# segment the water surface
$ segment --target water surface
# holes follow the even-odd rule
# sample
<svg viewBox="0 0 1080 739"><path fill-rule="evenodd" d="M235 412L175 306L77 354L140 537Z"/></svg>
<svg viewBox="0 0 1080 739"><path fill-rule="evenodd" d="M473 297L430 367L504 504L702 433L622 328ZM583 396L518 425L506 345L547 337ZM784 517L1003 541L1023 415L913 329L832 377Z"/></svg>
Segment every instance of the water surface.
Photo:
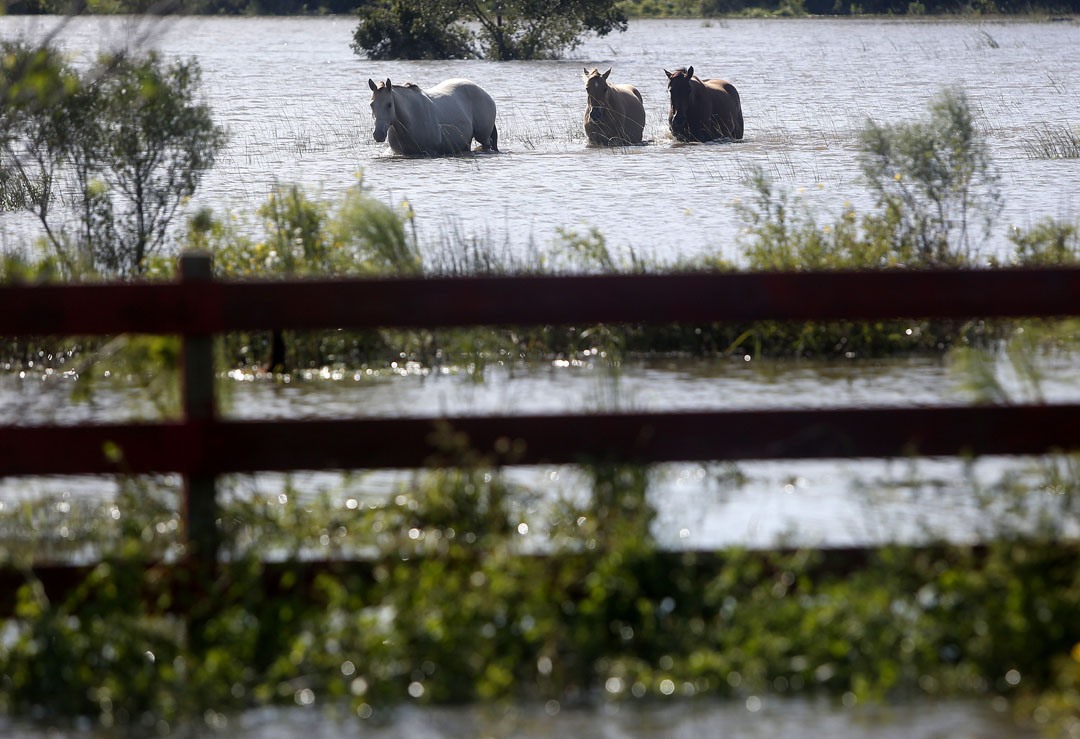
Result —
<svg viewBox="0 0 1080 739"><path fill-rule="evenodd" d="M192 203L251 214L277 182L305 184L331 198L353 184L359 171L376 196L396 205L407 199L416 211L421 242L478 237L492 248L518 254L548 247L560 228L598 228L615 248L670 262L712 252L737 261L739 225L731 203L750 194L744 179L755 166L797 192L813 207L837 213L848 200L861 208L870 204L856 162L858 134L868 119L893 124L925 117L926 103L946 85L966 90L1000 172L1005 206L985 253L1006 251L1008 227L1029 225L1040 217L1080 217L1080 160L1031 160L1023 150L1037 124L1077 126L1080 107L1080 25L1073 23L858 19L740 20L636 20L626 33L589 39L564 60L502 63L480 61L374 62L357 57L350 48L353 18L194 18L154 21L96 17L73 20L58 40L84 59L98 48L135 43L158 49L168 57L196 57L203 68L206 97L232 137L227 151ZM430 85L453 76L472 78L491 92L499 107L501 156L471 156L431 160L398 158L371 137L368 78ZM703 77L725 77L740 89L746 120L746 140L739 144L680 145L667 134L664 69L688 65ZM581 125L585 104L581 68L613 66L612 79L636 85L645 99L649 145L612 150L587 147ZM43 34L56 19L0 17L0 38ZM34 230L25 220L5 216L0 245L12 248Z"/></svg>

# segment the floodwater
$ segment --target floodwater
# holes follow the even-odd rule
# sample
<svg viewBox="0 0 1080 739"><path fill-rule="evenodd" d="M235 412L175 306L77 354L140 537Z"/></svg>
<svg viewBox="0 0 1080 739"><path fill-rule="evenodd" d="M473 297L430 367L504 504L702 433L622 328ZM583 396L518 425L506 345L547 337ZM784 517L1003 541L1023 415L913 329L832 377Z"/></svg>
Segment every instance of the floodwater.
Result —
<svg viewBox="0 0 1080 739"><path fill-rule="evenodd" d="M884 360L774 361L742 357L701 360L673 359L631 359L616 370L600 358L488 366L480 379L465 368L427 368L411 364L376 372L328 370L294 374L286 382L242 372L231 372L222 398L226 416L245 419L573 412L929 405L971 402L972 396L946 359L909 357ZM993 519L979 495L1008 473L1022 472L1032 461L997 457L972 462L954 459L743 462L736 465L669 464L656 466L652 500L659 512L653 530L661 546L676 548L794 545L844 546L923 541L939 537L968 542L993 533ZM77 383L61 374L25 371L0 375L0 401L12 422L65 424L155 418L158 408L123 380L95 380L88 398L74 403L69 398ZM322 494L342 506L349 498L373 502L394 494L407 473L377 472L343 481L335 474L298 474L290 478L293 496L302 501ZM581 478L567 467L528 467L509 470L512 479L539 494L523 512L531 532L524 546L543 546L545 514L555 499L580 496ZM1080 401L1074 363L1067 356L1045 357L1040 396L1030 395L1003 359L996 370L1006 391L1016 400L1043 398L1056 402ZM99 479L68 478L30 481L17 479L0 480L0 502L30 499L57 492L111 498L112 485ZM286 481L279 475L259 475L256 488L274 491Z"/></svg>
<svg viewBox="0 0 1080 739"><path fill-rule="evenodd" d="M358 58L350 48L355 21L350 17L308 18L75 19L59 35L59 41L84 59L98 48L123 44L155 47L168 57L197 57L203 71L205 92L218 120L232 133L229 148L192 203L249 214L264 200L275 182L304 184L332 198L356 182L359 171L374 195L396 205L407 199L415 210L420 240L428 244L476 237L493 249L515 255L549 247L559 228L600 230L613 248L668 262L712 252L737 261L739 224L731 203L750 194L744 179L755 166L823 211L838 212L848 200L859 208L869 205L856 160L858 135L867 119L893 124L925 117L927 102L946 85L966 90L1000 171L1004 208L985 252L1006 251L1008 227L1028 225L1042 217L1080 217L1080 160L1030 159L1024 150L1038 126L1077 126L1080 107L1080 25L1075 22L992 22L862 19L736 20L644 20L632 22L627 32L588 40L562 61L496 63L483 61L374 62ZM449 77L469 77L486 88L497 102L501 154L433 160L399 158L371 137L368 78L432 85ZM746 140L738 144L679 145L667 134L664 69L689 65L703 77L725 77L740 89L746 121ZM612 80L637 85L647 106L646 146L610 150L586 147L581 124L585 103L581 70L613 67ZM41 35L58 22L54 19L0 17L0 38ZM7 215L9 223L0 228L0 248L13 248L32 227Z"/></svg>
<svg viewBox="0 0 1080 739"><path fill-rule="evenodd" d="M780 737L814 737L895 739L1033 739L1039 734L1030 727L1017 726L1008 716L1003 701L920 701L896 705L846 706L828 701L752 695L733 700L675 699L668 702L612 702L595 709L561 708L555 700L544 706L401 707L386 715L376 715L359 725L353 716L320 716L317 709L259 709L232 718L220 735L244 739L290 739L299 736L321 739L362 736L372 739L473 739L477 737L531 739L559 737L610 739L700 739L707 736L728 739L776 739ZM19 724L6 726L0 717L0 732L11 739L39 739L43 733ZM95 739L90 730L48 733L49 739Z"/></svg>

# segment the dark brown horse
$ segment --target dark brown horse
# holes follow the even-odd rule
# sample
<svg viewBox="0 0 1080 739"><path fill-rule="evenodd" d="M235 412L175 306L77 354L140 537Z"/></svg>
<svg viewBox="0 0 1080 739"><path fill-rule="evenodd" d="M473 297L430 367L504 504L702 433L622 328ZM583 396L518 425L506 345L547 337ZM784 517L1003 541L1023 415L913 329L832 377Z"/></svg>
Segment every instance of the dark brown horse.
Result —
<svg viewBox="0 0 1080 739"><path fill-rule="evenodd" d="M668 78L668 89L670 96L669 126L674 137L681 141L706 141L726 137L740 141L743 136L743 118L739 94L734 86L725 80L719 79L703 80L695 76L693 66L672 72L664 71Z"/></svg>

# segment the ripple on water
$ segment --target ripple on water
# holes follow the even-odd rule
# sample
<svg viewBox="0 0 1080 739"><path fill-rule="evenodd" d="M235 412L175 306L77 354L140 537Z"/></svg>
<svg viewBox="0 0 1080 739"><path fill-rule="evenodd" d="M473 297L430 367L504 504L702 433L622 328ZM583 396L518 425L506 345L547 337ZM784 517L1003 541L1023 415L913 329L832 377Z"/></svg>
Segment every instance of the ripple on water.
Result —
<svg viewBox="0 0 1080 739"><path fill-rule="evenodd" d="M231 134L230 149L192 204L254 211L275 182L301 182L333 198L352 184L359 168L378 197L413 203L421 239L437 240L448 232L473 234L523 250L552 241L559 226L596 225L612 246L671 261L710 252L736 259L738 224L729 203L749 192L744 178L755 166L789 186L827 186L819 201L834 212L847 200L862 208L871 204L858 175L855 141L867 118L893 123L921 117L927 101L944 85L961 85L968 92L1001 171L1005 209L988 250L1007 250L1006 227L1048 217L1068 218L1080 215L1080 163L1029 160L1021 147L1036 120L1073 126L1080 103L1080 58L1073 51L1080 36L1078 25L1019 21L991 26L972 22L819 19L758 21L639 20L625 33L587 41L566 60L493 64L479 61L374 62L358 59L350 50L352 18L188 18L136 23L99 17L73 19L61 41L87 58L100 46L142 38L168 56L196 57L202 62L207 99ZM370 138L367 77L428 85L452 76L471 77L491 91L499 106L500 145L510 156L453 161L399 160ZM667 133L664 69L693 64L700 75L725 77L741 90L748 138L744 144L676 146ZM646 102L648 146L612 152L587 149L580 127L585 103L581 73L582 66L613 66L613 78L637 85ZM7 39L23 31L40 37L56 20L0 17L0 36ZM11 249L34 227L30 220L6 219L0 227L0 248Z"/></svg>

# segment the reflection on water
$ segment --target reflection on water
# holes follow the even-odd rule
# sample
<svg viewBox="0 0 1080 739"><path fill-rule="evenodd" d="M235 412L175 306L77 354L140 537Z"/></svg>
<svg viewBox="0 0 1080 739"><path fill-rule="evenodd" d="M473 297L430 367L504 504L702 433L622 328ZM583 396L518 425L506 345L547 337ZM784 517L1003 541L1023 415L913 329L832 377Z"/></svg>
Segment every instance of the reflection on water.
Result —
<svg viewBox="0 0 1080 739"><path fill-rule="evenodd" d="M901 358L877 361L751 361L724 359L700 360L634 360L623 365L617 374L601 362L539 363L487 367L480 382L464 369L407 367L379 372L318 372L293 376L288 383L236 373L226 384L226 414L235 418L309 418L445 414L542 413L620 410L676 410L819 407L956 403L968 400L941 359ZM942 538L970 542L988 534L987 508L978 495L1008 472L1022 472L1031 460L998 457L970 463L957 459L745 462L734 465L670 464L655 467L651 496L658 513L653 532L661 546L670 548L769 547L779 543L842 546ZM35 424L117 420L153 416L154 406L134 390L110 383L101 385L87 404L69 402L74 382L59 375L0 375L0 403L9 419ZM339 506L350 498L372 502L383 500L411 479L412 473L385 471L354 475L346 482L332 473L255 476L255 489L274 492L288 481L300 501L323 495ZM576 470L568 468L529 467L508 470L511 479L538 494L523 512L530 524L530 542L542 540L548 507L558 498L575 498L585 486ZM115 497L115 486L104 480L75 478L60 480L0 480L0 503L65 492L105 500ZM1047 364L1044 394L1051 401L1076 401L1080 396L1072 363L1065 357ZM241 489L251 489L252 477L233 482Z"/></svg>
<svg viewBox="0 0 1080 739"><path fill-rule="evenodd" d="M435 242L448 232L477 235L517 251L548 244L559 227L597 226L613 246L672 261L712 250L735 259L738 223L729 204L750 192L743 179L754 166L804 193L807 202L837 212L846 200L861 208L870 204L856 164L857 136L868 118L895 123L925 115L925 103L945 84L966 89L1001 172L1005 209L990 249L1007 249L1006 226L1027 225L1043 216L1070 218L1080 215L1080 160L1030 160L1024 149L1034 123L1074 127L1080 103L1080 27L1077 23L918 21L863 19L724 20L707 24L693 20L637 20L626 33L588 40L567 60L530 62L436 61L373 62L357 58L350 49L354 18L187 18L135 24L124 18L79 18L64 31L60 42L86 56L103 44L126 44L142 38L168 56L199 58L210 105L232 136L228 150L191 205L231 206L250 214L277 182L301 182L335 196L353 183L360 169L376 195L396 204L407 197L417 212L421 241ZM371 137L368 77L431 85L458 75L485 85L498 103L501 155L421 160L394 157ZM746 120L746 141L740 144L676 145L667 132L664 69L690 64L703 76L725 77L740 89ZM586 148L581 124L585 106L581 67L613 66L618 80L635 84L645 99L649 145L617 150ZM0 17L0 38L43 33L55 19ZM6 215L0 230L0 250L18 244L30 223Z"/></svg>
<svg viewBox="0 0 1080 739"><path fill-rule="evenodd" d="M362 720L330 710L272 708L253 710L232 718L218 717L223 729L219 735L245 739L336 739L361 735L371 739L469 739L484 738L661 739L778 739L782 737L849 739L1020 739L1039 736L1032 728L1018 726L1009 718L1004 701L923 701L896 704L846 707L841 703L751 695L733 700L675 700L652 704L610 703L591 708L561 708L556 700L540 706L403 707ZM92 732L40 730L5 724L0 718L0 732L12 739L90 739Z"/></svg>

